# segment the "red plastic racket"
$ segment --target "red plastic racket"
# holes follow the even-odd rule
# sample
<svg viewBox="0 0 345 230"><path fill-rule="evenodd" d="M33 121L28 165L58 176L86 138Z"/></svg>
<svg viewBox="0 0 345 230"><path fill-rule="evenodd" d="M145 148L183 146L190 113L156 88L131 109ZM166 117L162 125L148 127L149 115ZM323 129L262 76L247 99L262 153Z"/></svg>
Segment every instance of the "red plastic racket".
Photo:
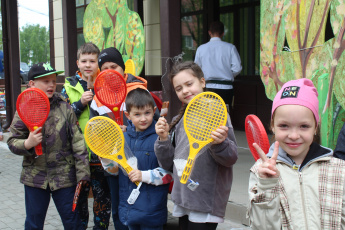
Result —
<svg viewBox="0 0 345 230"><path fill-rule="evenodd" d="M256 150L253 146L253 143L257 143L262 150L267 154L270 147L268 136L262 123L259 118L255 115L248 115L245 120L245 130L248 144L251 152L256 162L260 157Z"/></svg>
<svg viewBox="0 0 345 230"><path fill-rule="evenodd" d="M76 207L78 203L79 196L82 188L82 181L81 181L77 184L76 188L73 201L72 207L72 211L74 212Z"/></svg>
<svg viewBox="0 0 345 230"><path fill-rule="evenodd" d="M115 116L115 121L120 125L124 125L120 115L120 108L127 95L127 90L126 83L124 78L121 74L114 70L109 69L101 72L97 77L94 84L94 90L97 97L101 103L109 108L113 112Z"/></svg>
<svg viewBox="0 0 345 230"><path fill-rule="evenodd" d="M50 105L49 100L46 94L41 90L37 88L30 88L25 90L19 95L17 100L16 107L18 114L21 119L29 129L30 132L35 130L38 128L43 126L49 114L50 110ZM42 147L41 143L34 147L37 156L42 155Z"/></svg>

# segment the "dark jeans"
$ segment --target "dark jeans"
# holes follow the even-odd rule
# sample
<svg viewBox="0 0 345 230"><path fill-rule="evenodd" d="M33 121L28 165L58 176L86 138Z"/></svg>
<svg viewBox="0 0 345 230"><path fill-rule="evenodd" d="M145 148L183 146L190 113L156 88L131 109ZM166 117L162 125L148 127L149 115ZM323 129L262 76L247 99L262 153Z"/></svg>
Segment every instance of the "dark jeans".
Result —
<svg viewBox="0 0 345 230"><path fill-rule="evenodd" d="M217 227L218 223L198 223L190 222L188 218L188 215L184 215L186 216L179 217L179 230L215 230Z"/></svg>
<svg viewBox="0 0 345 230"><path fill-rule="evenodd" d="M111 210L111 203L110 192L109 187L107 182L107 178L104 174L104 171L101 165L99 166L90 166L91 176L91 186L94 200L93 205L94 221L94 225L93 230L103 229L108 229ZM89 187L84 187L81 192L79 196L78 204L77 208L81 219L84 225L84 229L86 229L88 224L89 216L88 205Z"/></svg>
<svg viewBox="0 0 345 230"><path fill-rule="evenodd" d="M218 94L224 101L228 106L228 112L230 115L230 111L232 107L232 103L233 99L234 91L233 89L219 89L211 88L207 88L206 91L210 91Z"/></svg>
<svg viewBox="0 0 345 230"><path fill-rule="evenodd" d="M128 227L122 224L122 223L119 219L118 207L119 205L119 180L118 176L106 176L109 187L111 196L112 216L114 224L115 229L118 230L128 230Z"/></svg>
<svg viewBox="0 0 345 230"><path fill-rule="evenodd" d="M28 230L39 229L43 229L46 215L50 201L51 195L63 223L64 229L69 230L80 230L84 228L78 215L77 212L72 212L72 207L75 189L77 187L73 186L68 188L59 189L55 191L51 191L48 187L46 190L32 187L24 185L25 193L25 200L26 212L25 229Z"/></svg>

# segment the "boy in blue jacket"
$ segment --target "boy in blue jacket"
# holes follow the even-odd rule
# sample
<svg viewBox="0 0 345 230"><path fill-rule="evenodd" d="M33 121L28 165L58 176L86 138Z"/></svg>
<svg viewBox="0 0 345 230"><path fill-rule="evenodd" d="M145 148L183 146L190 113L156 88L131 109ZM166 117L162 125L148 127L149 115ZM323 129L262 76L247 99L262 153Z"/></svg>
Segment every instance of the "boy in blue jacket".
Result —
<svg viewBox="0 0 345 230"><path fill-rule="evenodd" d="M128 93L126 100L126 110L125 114L128 119L128 123L127 130L124 134L125 138L127 144L138 161L138 169L135 169L128 174L128 176L123 173L122 170L118 170L119 178L119 191L120 195L119 216L122 223L128 226L130 230L138 230L142 229L149 230L162 230L167 220L167 196L169 187L172 177L170 173L159 167L157 159L154 152L154 144L157 137L155 130L155 122L153 118L155 112L154 101L149 92L141 88L137 88ZM138 188L134 182L142 182L140 189L140 194L134 204L129 204L127 200L133 189ZM102 163L107 172L112 174L116 174L116 163L110 161L102 158Z"/></svg>

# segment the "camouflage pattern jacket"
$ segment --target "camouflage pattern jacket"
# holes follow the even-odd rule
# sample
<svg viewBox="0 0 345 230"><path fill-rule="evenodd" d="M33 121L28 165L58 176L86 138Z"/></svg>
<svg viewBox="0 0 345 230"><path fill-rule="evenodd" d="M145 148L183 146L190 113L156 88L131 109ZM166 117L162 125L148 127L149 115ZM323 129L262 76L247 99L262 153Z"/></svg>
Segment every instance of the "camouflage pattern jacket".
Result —
<svg viewBox="0 0 345 230"><path fill-rule="evenodd" d="M14 154L23 156L22 171L20 181L25 185L45 189L49 186L52 191L73 186L81 180L90 180L90 170L89 166L88 155L85 144L84 138L77 123L77 119L70 105L64 101L60 94L55 93L50 100L50 113L42 129L43 138L42 142L43 154L37 158L34 149L26 150L24 146L24 141L29 137L29 131L16 112L13 119L10 129L12 135L7 141L9 148Z"/></svg>

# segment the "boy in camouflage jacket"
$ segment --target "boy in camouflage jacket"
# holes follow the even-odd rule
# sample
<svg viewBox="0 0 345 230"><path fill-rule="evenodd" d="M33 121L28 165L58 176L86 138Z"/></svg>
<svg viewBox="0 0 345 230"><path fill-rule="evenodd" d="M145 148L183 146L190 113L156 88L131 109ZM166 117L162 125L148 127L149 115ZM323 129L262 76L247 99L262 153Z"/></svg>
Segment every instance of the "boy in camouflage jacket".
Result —
<svg viewBox="0 0 345 230"><path fill-rule="evenodd" d="M25 229L43 229L44 222L50 199L51 195L59 213L65 229L84 229L77 212L72 212L72 206L74 194L77 182L81 181L85 182L90 180L90 173L88 155L83 136L77 123L77 119L70 105L64 101L60 94L55 93L56 87L56 76L62 72L54 70L49 64L41 63L33 65L28 74L30 87L41 89L48 96L50 103L50 113L44 125L32 132L29 131L16 112L13 119L10 129L12 134L7 143L11 151L15 154L23 156L23 168L20 180L24 185L26 213ZM43 154L37 158L34 147L42 142Z"/></svg>

